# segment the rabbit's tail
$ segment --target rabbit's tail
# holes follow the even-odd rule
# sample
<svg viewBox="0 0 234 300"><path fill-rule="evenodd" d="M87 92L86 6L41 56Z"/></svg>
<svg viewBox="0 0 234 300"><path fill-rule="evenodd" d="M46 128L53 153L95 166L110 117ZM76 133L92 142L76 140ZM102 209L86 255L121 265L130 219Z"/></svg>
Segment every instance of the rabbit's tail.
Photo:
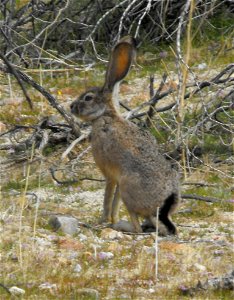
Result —
<svg viewBox="0 0 234 300"><path fill-rule="evenodd" d="M165 201L163 205L160 209L159 214L159 220L165 225L168 230L169 233L172 234L176 234L177 232L175 225L173 223L170 218L170 214L174 211L179 201L179 197L178 194L174 193L172 193Z"/></svg>
<svg viewBox="0 0 234 300"><path fill-rule="evenodd" d="M177 206L179 202L179 194L175 193L172 193L164 202L164 204L160 207L159 214L159 220L163 223L167 230L169 234L173 234L173 235L177 234L177 230L175 225L173 223L170 218L170 214L174 211ZM155 228L157 227L156 220L155 216L152 215L148 217L148 220L151 222L148 224L149 223L144 224L145 228L149 227L151 228L152 226L152 224Z"/></svg>

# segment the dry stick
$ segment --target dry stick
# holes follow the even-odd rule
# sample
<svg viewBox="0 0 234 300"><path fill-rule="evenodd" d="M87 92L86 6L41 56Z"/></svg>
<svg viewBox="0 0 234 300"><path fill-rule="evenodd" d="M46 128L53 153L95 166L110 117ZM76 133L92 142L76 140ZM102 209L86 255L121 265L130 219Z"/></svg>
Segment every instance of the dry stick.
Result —
<svg viewBox="0 0 234 300"><path fill-rule="evenodd" d="M176 39L177 63L179 83L178 92L177 103L178 107L177 114L177 142L176 140L177 148L183 141L182 128L184 120L184 99L186 88L186 84L188 73L188 65L190 53L191 43L190 34L191 28L191 24L193 9L193 0L187 0L184 6L184 8L180 16L177 34ZM181 46L181 32L184 19L189 10L189 19L187 31L187 51L185 59L185 63L182 55ZM186 153L184 145L182 148L182 159L184 174L184 178L187 179L186 162ZM179 65L182 61L182 66Z"/></svg>
<svg viewBox="0 0 234 300"><path fill-rule="evenodd" d="M152 0L148 0L148 3L147 4L144 12L141 16L138 21L137 28L135 33L134 38L137 38L139 31L142 21L144 18L146 14L148 14L151 8L151 4Z"/></svg>
<svg viewBox="0 0 234 300"><path fill-rule="evenodd" d="M191 199L203 201L208 202L216 203L220 203L222 200L217 198L209 197L202 196L191 194L182 194L181 197L183 199Z"/></svg>
<svg viewBox="0 0 234 300"><path fill-rule="evenodd" d="M183 182L182 185L192 185L204 187L217 187L217 184L206 183L200 182Z"/></svg>
<svg viewBox="0 0 234 300"><path fill-rule="evenodd" d="M159 225L159 207L157 207L156 216L156 229L155 246L155 278L157 282L158 280L158 254L159 250L158 245L158 241Z"/></svg>
<svg viewBox="0 0 234 300"><path fill-rule="evenodd" d="M41 86L37 83L30 77L23 72L15 69L15 71L20 79L27 83L33 87L38 91L49 101L50 105L56 109L63 117L71 127L73 131L76 136L80 136L80 129L78 125L70 114L64 110L64 109L51 94L47 91ZM8 72L10 71L2 66L0 66L0 70L5 71L3 72Z"/></svg>
<svg viewBox="0 0 234 300"><path fill-rule="evenodd" d="M153 98L153 95L154 97L154 101L152 101L152 103L147 113L146 125L149 126L150 126L151 122L150 120L153 116L155 112L155 106L159 99L157 98L160 94L162 90L162 89L165 84L167 78L167 74L165 73L164 73L160 84L158 89L155 94L155 96L154 93L153 86L154 80L154 76L151 76L150 79L150 98Z"/></svg>
<svg viewBox="0 0 234 300"><path fill-rule="evenodd" d="M117 42L120 38L123 25L123 21L126 16L128 12L131 8L133 5L134 7L135 2L139 1L138 0L134 0L130 2L130 3L124 11L121 17L119 22L119 26L117 38Z"/></svg>
<svg viewBox="0 0 234 300"><path fill-rule="evenodd" d="M72 150L76 145L77 144L82 141L87 139L89 137L90 133L86 134L83 134L78 138L71 143L67 149L63 152L63 153L61 157L63 161Z"/></svg>
<svg viewBox="0 0 234 300"><path fill-rule="evenodd" d="M101 179L86 177L81 178L77 180L72 180L62 181L58 179L57 178L55 174L57 170L58 171L60 170L58 169L55 170L55 169L51 167L49 170L53 179L60 185L64 185L73 184L79 183L81 181L86 181L84 180L92 181L101 182L105 182L105 179Z"/></svg>
<svg viewBox="0 0 234 300"><path fill-rule="evenodd" d="M26 99L31 109L33 108L33 105L31 100L27 93L27 92L22 82L20 77L18 75L15 69L2 53L0 51L0 58L3 60L7 67L10 73L14 75L18 83L21 88Z"/></svg>

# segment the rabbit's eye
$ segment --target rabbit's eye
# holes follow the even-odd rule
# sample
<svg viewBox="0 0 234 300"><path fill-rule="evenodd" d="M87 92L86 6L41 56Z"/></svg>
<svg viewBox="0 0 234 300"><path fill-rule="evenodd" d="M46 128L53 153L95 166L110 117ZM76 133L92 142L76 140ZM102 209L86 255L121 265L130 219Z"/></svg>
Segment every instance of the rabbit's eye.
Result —
<svg viewBox="0 0 234 300"><path fill-rule="evenodd" d="M93 95L92 94L88 94L84 96L84 100L86 101L90 101L93 100Z"/></svg>

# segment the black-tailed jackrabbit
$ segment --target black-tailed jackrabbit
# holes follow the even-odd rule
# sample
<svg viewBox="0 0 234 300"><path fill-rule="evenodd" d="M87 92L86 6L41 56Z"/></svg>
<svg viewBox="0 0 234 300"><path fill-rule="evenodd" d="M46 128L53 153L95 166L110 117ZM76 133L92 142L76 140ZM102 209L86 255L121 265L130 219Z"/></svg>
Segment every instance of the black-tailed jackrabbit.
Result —
<svg viewBox="0 0 234 300"><path fill-rule="evenodd" d="M91 142L93 155L96 162L106 179L106 185L104 201L103 221L110 221L114 223L118 221L119 195L125 204L129 213L135 232L143 232L138 220L139 215L149 220L155 225L155 219L157 208L159 208L159 219L166 227L169 234L176 234L176 228L170 219L170 215L176 207L179 201L179 182L177 173L163 156L159 154L153 137L145 131L140 129L134 124L122 118L117 111L112 99L112 95L115 85L126 76L136 52L134 39L128 36L119 41L112 51L106 74L105 82L103 87L95 87L88 90L72 103L71 108L72 113L84 120L92 122ZM115 199L113 200L114 189L117 185Z"/></svg>

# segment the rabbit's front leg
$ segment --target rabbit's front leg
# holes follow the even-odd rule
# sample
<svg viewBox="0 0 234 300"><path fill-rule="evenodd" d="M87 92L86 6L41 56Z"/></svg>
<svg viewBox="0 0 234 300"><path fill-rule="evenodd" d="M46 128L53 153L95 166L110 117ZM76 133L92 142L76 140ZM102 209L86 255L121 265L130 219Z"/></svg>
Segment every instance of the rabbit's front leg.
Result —
<svg viewBox="0 0 234 300"><path fill-rule="evenodd" d="M111 216L112 218L112 224L118 223L119 219L119 214L120 202L120 198L119 185L117 185L115 191L114 198L112 206L112 212Z"/></svg>
<svg viewBox="0 0 234 300"><path fill-rule="evenodd" d="M115 182L107 178L106 179L106 185L104 198L103 213L100 221L101 223L108 222L106 223L112 222L112 207L113 197L114 191L116 184Z"/></svg>

